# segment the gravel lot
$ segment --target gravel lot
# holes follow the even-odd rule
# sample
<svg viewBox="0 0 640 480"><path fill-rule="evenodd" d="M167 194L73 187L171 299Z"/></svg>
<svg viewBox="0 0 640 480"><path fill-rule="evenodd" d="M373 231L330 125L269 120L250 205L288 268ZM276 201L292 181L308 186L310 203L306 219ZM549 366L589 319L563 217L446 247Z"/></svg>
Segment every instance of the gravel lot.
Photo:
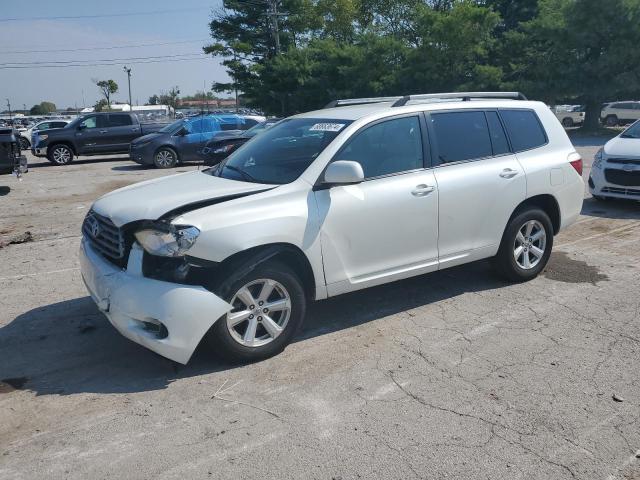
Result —
<svg viewBox="0 0 640 480"><path fill-rule="evenodd" d="M78 161L61 168L30 157L31 171L21 183L12 177L0 177L0 333L0 477L4 479L139 479L207 478L314 479L640 479L640 331L640 203L586 201L580 221L556 238L555 252L544 275L529 284L508 285L495 278L484 261L316 303L300 338L280 356L254 365L229 366L200 349L187 367L175 364L119 336L87 296L77 266L80 224L92 201L109 190L170 172L141 168L123 159ZM576 142L588 168L602 140L583 138ZM32 242L9 244L27 231L32 233ZM191 164L176 171L198 168Z"/></svg>

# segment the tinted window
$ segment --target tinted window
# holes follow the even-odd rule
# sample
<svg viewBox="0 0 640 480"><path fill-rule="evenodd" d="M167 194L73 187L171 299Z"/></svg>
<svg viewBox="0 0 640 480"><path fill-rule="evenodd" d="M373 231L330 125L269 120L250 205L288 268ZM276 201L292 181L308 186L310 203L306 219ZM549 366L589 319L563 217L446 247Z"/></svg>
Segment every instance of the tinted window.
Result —
<svg viewBox="0 0 640 480"><path fill-rule="evenodd" d="M100 127L101 128L106 126L105 124L106 116L104 115L99 115L101 116L88 117L84 119L80 125L84 126L86 128L96 128Z"/></svg>
<svg viewBox="0 0 640 480"><path fill-rule="evenodd" d="M379 123L367 128L354 136L338 156L338 159L356 161L362 165L365 178L369 178L423 168L423 155L421 133L419 119L415 117L405 117Z"/></svg>
<svg viewBox="0 0 640 480"><path fill-rule="evenodd" d="M39 130L45 130L51 128L51 124L49 123L43 123L39 125L38 125L36 129Z"/></svg>
<svg viewBox="0 0 640 480"><path fill-rule="evenodd" d="M484 112L470 111L466 112L436 113L431 115L437 141L439 158L440 163L447 163L492 156L491 140Z"/></svg>
<svg viewBox="0 0 640 480"><path fill-rule="evenodd" d="M507 139L503 128L496 111L485 112L490 134L493 152L493 155L500 155L508 153L510 151Z"/></svg>
<svg viewBox="0 0 640 480"><path fill-rule="evenodd" d="M539 147L547 143L546 135L540 123L536 114L530 110L499 110L507 130L513 148L515 152L519 152Z"/></svg>
<svg viewBox="0 0 640 480"><path fill-rule="evenodd" d="M50 128L62 128L66 126L67 125L66 122L53 122Z"/></svg>
<svg viewBox="0 0 640 480"><path fill-rule="evenodd" d="M132 126L132 121L131 116L127 114L109 114L109 127Z"/></svg>

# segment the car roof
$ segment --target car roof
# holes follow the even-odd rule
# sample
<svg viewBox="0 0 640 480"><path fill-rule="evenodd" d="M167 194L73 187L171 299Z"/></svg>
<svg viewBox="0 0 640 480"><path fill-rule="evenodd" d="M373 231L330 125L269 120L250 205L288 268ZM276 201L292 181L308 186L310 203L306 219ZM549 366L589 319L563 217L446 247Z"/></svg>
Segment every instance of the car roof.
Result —
<svg viewBox="0 0 640 480"><path fill-rule="evenodd" d="M479 99L467 101L458 100L422 102L418 101L403 106L393 107L393 102L385 102L328 108L295 115L295 118L310 118L344 120L353 121L372 116L379 117L384 117L386 112L390 115L427 111L433 111L453 109L520 108L534 109L545 104L535 101L495 99Z"/></svg>

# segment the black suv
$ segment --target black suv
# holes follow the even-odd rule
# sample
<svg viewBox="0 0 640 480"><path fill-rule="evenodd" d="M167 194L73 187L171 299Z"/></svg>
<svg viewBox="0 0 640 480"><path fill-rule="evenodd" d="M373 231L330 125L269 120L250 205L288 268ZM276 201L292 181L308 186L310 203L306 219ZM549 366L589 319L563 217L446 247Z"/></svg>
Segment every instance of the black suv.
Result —
<svg viewBox="0 0 640 480"><path fill-rule="evenodd" d="M26 173L27 165L26 157L21 154L20 146L16 134L12 128L0 128L0 174L7 174L15 171L17 174Z"/></svg>

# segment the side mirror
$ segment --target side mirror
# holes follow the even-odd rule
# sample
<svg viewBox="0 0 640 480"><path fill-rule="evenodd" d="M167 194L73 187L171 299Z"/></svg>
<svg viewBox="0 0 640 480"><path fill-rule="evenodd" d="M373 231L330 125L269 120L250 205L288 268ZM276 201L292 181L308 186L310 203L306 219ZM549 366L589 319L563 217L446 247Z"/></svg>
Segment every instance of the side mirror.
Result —
<svg viewBox="0 0 640 480"><path fill-rule="evenodd" d="M177 136L186 136L188 134L188 130L187 129L183 127L177 132Z"/></svg>
<svg viewBox="0 0 640 480"><path fill-rule="evenodd" d="M78 125L77 129L79 130L83 130L86 129L86 125L82 124Z"/></svg>
<svg viewBox="0 0 640 480"><path fill-rule="evenodd" d="M359 162L344 160L332 162L326 169L324 176L324 183L331 185L345 185L361 183L364 179L364 173L362 167Z"/></svg>

